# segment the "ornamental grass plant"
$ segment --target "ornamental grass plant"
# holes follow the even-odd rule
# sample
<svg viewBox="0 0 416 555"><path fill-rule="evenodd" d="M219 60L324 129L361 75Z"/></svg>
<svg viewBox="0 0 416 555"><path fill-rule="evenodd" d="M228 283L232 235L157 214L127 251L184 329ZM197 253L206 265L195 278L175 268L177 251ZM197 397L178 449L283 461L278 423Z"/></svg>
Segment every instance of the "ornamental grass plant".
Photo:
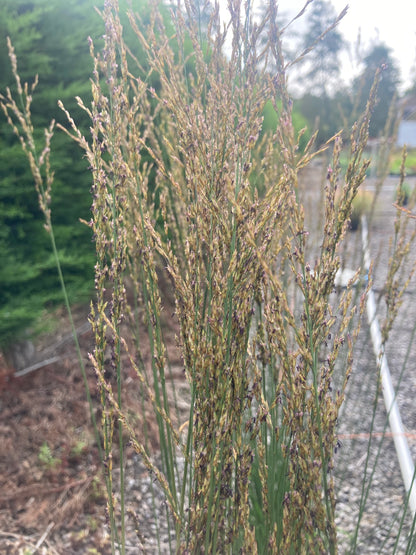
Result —
<svg viewBox="0 0 416 555"><path fill-rule="evenodd" d="M147 87L147 79L134 76L115 4L107 1L104 13L106 45L100 55L91 50L95 61L92 108L83 107L91 114L93 142L89 145L68 116L76 138L90 161L94 179L91 225L97 246L96 285L98 298L90 318L96 334L96 348L91 357L102 391L104 443L109 478L115 421L127 430L132 443L165 492L169 518L176 533L173 549L192 552L336 550L335 501L331 469L336 440L335 426L349 372L350 356L340 388L332 390L332 376L341 348L352 349L348 325L354 313L351 291L347 291L337 306L328 304L339 263L337 252L348 226L353 198L364 178L368 163L362 159L372 103L353 131L352 157L338 206L334 205L339 170L335 169L327 184L324 228L320 256L308 264L308 239L298 187L298 171L311 161L313 140L300 153L291 120L292 103L286 88L287 77L276 20L276 6L272 1L267 19L254 25L250 4L230 3L230 23L222 28L217 7L206 29L202 29L196 6L187 2L173 13L174 32L167 30L157 10L144 33L132 11L129 18L148 57L149 68L160 78L158 90ZM191 398L188 421L178 423L168 395L169 363L163 337L161 296L156 268L160 267L172 284L179 331L178 339ZM126 354L153 405L159 428L162 467L156 467L148 448L130 424L121 399L122 354ZM151 350L150 364L141 364L140 343L128 350L121 328L128 315L124 277L127 272L135 285L139 318L144 318ZM280 118L276 129L261 141L263 106L271 100ZM334 139L334 168L338 168L341 139ZM123 544L124 500L120 500L120 537ZM111 368L105 368L105 346L111 346ZM121 470L123 466L123 432L118 429ZM110 522L116 519L113 499L109 500ZM260 38L268 28L267 47L261 46ZM105 376L116 373L116 388ZM156 177L153 191L148 187L152 172ZM263 195L259 195L257 183L262 180ZM231 52L226 56L225 45L231 44Z"/></svg>
<svg viewBox="0 0 416 555"><path fill-rule="evenodd" d="M91 107L78 102L91 118L91 140L83 136L68 111L68 133L78 142L88 159L93 177L91 228L96 246L95 295L90 319L96 342L89 358L97 376L101 402L101 438L108 497L107 510L113 552L126 552L125 450L128 440L165 496L171 553L337 553L336 500L333 472L337 445L337 422L352 367L353 349L365 303L365 288L357 295L353 288L359 272L340 295L333 294L343 244L349 228L354 201L366 176L369 163L364 157L371 114L376 100L377 78L364 113L353 127L347 142L350 154L345 176L340 175L341 133L317 151L313 137L302 150L292 125L292 102L287 87L288 74L297 61L286 63L282 54L283 30L276 26L277 2L270 0L264 20L255 23L251 2L228 1L229 21L221 22L217 5L205 26L198 1L177 2L167 22L155 2L147 24L132 9L128 20L147 58L147 75L124 39L116 0L106 0L104 9L105 45L100 53L90 43L94 64ZM324 150L333 152L323 191L323 205L318 240L309 236L299 175ZM172 373L172 357L166 341L166 307L174 303L172 319L189 397L187 415L179 411ZM143 415L131 415L122 401L126 374L132 375L143 404ZM275 128L265 133L262 127L265 104L271 102L279 118ZM156 451L145 416L151 409L159 434Z"/></svg>

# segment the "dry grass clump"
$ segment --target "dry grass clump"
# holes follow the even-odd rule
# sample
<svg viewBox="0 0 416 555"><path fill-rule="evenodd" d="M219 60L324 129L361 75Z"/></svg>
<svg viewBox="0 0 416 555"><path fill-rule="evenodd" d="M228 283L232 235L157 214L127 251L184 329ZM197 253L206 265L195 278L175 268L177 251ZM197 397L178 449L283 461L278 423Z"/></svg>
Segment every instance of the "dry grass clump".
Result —
<svg viewBox="0 0 416 555"><path fill-rule="evenodd" d="M332 378L337 358L345 343L351 353L351 339L346 332L353 313L351 292L346 293L337 307L328 303L339 262L337 252L348 226L352 202L364 178L368 163L361 160L368 132L368 112L353 132L353 154L338 204L334 202L339 170L329 177L326 194L325 225L320 256L312 265L307 261L308 237L298 193L297 172L311 161L312 141L301 154L294 135L279 30L274 26L276 5L271 1L268 18L256 25L249 9L238 1L230 3L231 22L222 28L216 9L206 30L199 27L192 2L178 7L173 16L175 34L169 37L159 12L155 11L145 33L132 12L130 20L147 55L151 72L161 80L157 91L147 86L146 78L132 75L115 2L107 2L104 14L106 28L104 52L94 55L93 104L88 110L92 121L92 144L86 143L68 114L76 138L89 158L94 178L91 225L97 246L96 285L98 297L90 318L96 333L96 350L91 356L102 390L104 445L110 491L113 434L115 421L128 430L134 446L164 489L176 537L176 548L183 552L227 552L336 551L332 462L336 444L335 425L351 363L349 356L341 389L332 391ZM136 285L137 307L143 307L152 353L150 368L140 362L140 337L130 357L146 397L152 401L159 426L162 468L155 467L148 447L138 439L121 404L121 353L128 348L120 329L129 312L124 285L126 273ZM168 396L169 365L161 323L162 305L156 269L161 264L172 283L180 332L178 340L191 395L189 418L179 432ZM262 109L271 100L280 118L275 132L261 143ZM123 542L124 501L122 497L119 534L113 497L109 494L109 514L115 541ZM333 165L337 169L341 142L336 138ZM150 195L149 178L155 174L157 195ZM110 367L104 355L107 344L112 348ZM268 47L260 46L268 22ZM231 35L231 54L226 56L223 48ZM114 390L106 375L117 375L117 386ZM274 75L268 71L270 57L278 69ZM260 175L264 193L260 195L255 184ZM185 460L183 471L178 471L177 456ZM121 429L119 452L123 452Z"/></svg>
<svg viewBox="0 0 416 555"><path fill-rule="evenodd" d="M185 553L335 553L337 549L334 484L332 474L337 421L351 367L355 333L348 333L356 310L362 310L364 295L356 307L350 288L336 301L333 295L335 275L340 266L339 250L349 225L353 204L370 163L362 159L376 88L372 91L366 112L352 129L350 162L343 183L340 178L339 159L342 146L340 136L334 137L332 168L326 182L324 216L319 254L310 261L311 248L298 188L298 172L313 160L313 139L301 153L292 125L291 102L287 89L287 66L282 56L281 33L276 26L276 2L271 1L264 21L254 23L249 2L229 1L230 22L222 26L216 6L206 28L201 26L197 2L181 1L172 13L172 32L155 6L149 25L143 26L133 11L128 17L147 58L149 75L135 74L137 66L123 39L116 0L105 1L105 47L100 54L90 49L95 62L92 83L93 101L91 107L78 103L91 117L91 142L82 136L68 112L70 132L87 154L93 176L91 225L96 245L96 300L91 312L96 347L90 358L98 378L101 393L103 453L107 479L108 513L113 545L125 551L124 440L125 434L165 493L168 519L175 536L170 550ZM174 315L178 325L178 342L191 399L187 419L181 418L172 402L171 368L163 324L163 305L158 272L170 281L175 301ZM126 359L137 375L146 408L151 403L158 424L161 464L157 466L144 429L138 433L122 402L123 363ZM280 118L274 132L262 137L262 112L266 103L271 101ZM120 486L113 484L114 437L119 440ZM135 346L129 345L122 331L128 322L137 333ZM334 387L334 370L340 360L344 361L339 387ZM127 303L126 278L133 284L134 302ZM120 504L115 503L114 490L121 491ZM157 90L147 84L157 75Z"/></svg>

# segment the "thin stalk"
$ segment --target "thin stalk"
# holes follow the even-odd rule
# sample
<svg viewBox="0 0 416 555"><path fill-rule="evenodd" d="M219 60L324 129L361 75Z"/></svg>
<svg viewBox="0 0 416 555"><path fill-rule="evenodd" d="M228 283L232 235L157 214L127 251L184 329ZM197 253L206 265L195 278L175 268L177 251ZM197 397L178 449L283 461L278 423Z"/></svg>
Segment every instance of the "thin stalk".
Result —
<svg viewBox="0 0 416 555"><path fill-rule="evenodd" d="M405 555L411 555L415 553L416 543L416 537L415 533L416 527L416 514L413 518L411 529L409 535L409 541L407 542L406 551Z"/></svg>
<svg viewBox="0 0 416 555"><path fill-rule="evenodd" d="M334 524L334 516L330 499L330 495L327 478L327 459L324 452L324 444L320 405L318 387L318 354L313 342L313 333L314 329L309 310L309 303L306 297L304 302L309 338L309 347L312 358L312 370L315 407L318 429L320 452L322 467L322 476L326 509L328 521L329 530L331 530ZM326 539L328 539L330 552L335 555L337 546L333 544L331 537ZM306 282L305 268L303 268L304 281Z"/></svg>
<svg viewBox="0 0 416 555"><path fill-rule="evenodd" d="M60 262L59 255L57 250L53 228L51 221L47 222L51 244L59 279L70 324L82 376L88 402L91 421L93 425L94 434L101 462L103 459L103 455L100 437L97 425L91 396L84 363L73 318L68 295Z"/></svg>
<svg viewBox="0 0 416 555"><path fill-rule="evenodd" d="M412 479L409 490L405 498L404 505L402 509L402 514L399 525L399 529L396 535L396 540L393 549L393 554L396 553L399 546L399 542L405 519L409 505L410 495L415 483L416 473L415 469ZM393 526L399 516L397 515L395 519L393 519L391 523L390 530L392 530ZM387 540L388 535L383 543L382 549L383 548ZM413 523L416 518L416 514L413 514Z"/></svg>

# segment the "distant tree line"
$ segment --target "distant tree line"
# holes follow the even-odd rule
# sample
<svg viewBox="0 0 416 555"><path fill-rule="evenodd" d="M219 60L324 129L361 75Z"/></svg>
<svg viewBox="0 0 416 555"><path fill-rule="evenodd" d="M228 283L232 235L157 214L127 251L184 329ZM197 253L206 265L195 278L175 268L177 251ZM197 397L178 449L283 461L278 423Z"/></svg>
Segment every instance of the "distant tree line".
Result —
<svg viewBox="0 0 416 555"><path fill-rule="evenodd" d="M298 95L296 106L308 121L311 129L319 129L318 142L325 142L339 129L351 125L359 113L364 110L377 69L383 68L378 92L378 102L373 113L370 125L370 136L377 137L384 131L390 105L397 93L400 80L400 72L389 47L381 42L373 43L363 57L361 64L361 72L349 86L342 81L341 53L349 46L337 27L325 34L337 18L337 14L330 0L314 0L305 13L306 28L297 41L298 51L303 51L315 43L313 50L298 65L297 69L293 73L298 75L298 82L307 83L307 91Z"/></svg>

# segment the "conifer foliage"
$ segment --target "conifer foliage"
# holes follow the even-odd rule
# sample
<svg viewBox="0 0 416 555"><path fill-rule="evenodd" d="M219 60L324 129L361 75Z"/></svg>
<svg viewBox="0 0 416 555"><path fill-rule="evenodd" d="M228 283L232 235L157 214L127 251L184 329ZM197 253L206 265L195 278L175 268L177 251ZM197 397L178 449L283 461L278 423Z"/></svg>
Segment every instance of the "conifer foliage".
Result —
<svg viewBox="0 0 416 555"><path fill-rule="evenodd" d="M63 118L56 102L61 99L74 109L82 128L87 120L75 107L75 95L90 97L88 81L91 68L87 39L89 35L98 38L102 28L100 19L94 10L94 2L75 0L46 0L30 1L17 0L12 2L3 2L0 6L0 89L3 94L9 86L14 94L16 90L8 57L7 36L12 40L19 62L18 69L22 82L32 83L37 72L41 77L34 91L31 116L36 140L43 141L43 130L53 118L59 123ZM31 172L18 140L3 117L0 126L0 254L2 261L0 268L0 346L4 347L16 339L37 321L44 308L61 300L61 291L48 236L43 228L43 216L40 210ZM55 175L52 199L52 209L57 245L72 300L80 300L91 289L93 268L93 248L89 229L78 220L88 218L90 199L90 178L86 161L80 157L76 147L63 133L57 134L53 137L51 165Z"/></svg>

